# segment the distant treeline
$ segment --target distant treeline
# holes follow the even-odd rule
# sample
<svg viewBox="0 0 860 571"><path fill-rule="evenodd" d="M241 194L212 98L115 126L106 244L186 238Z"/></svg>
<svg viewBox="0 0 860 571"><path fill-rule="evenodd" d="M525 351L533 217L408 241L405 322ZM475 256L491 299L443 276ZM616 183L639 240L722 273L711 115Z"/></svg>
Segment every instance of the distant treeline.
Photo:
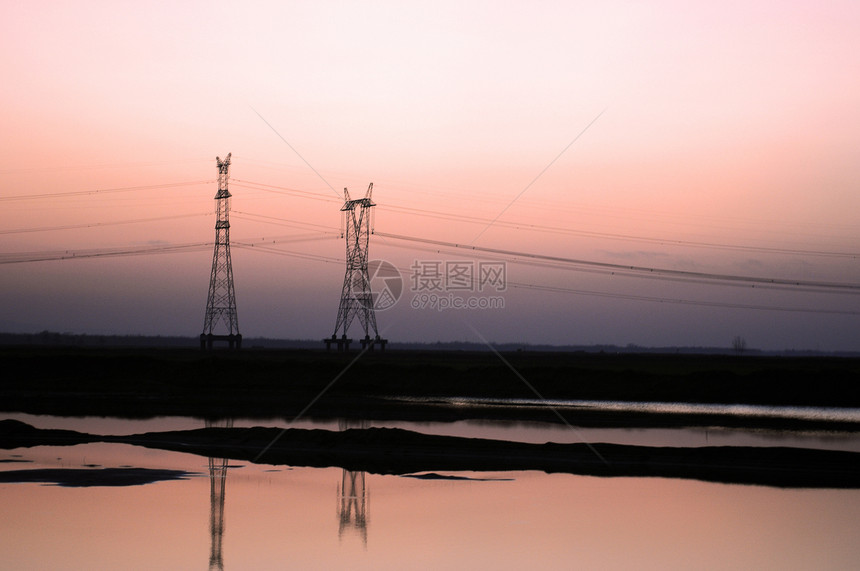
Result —
<svg viewBox="0 0 860 571"><path fill-rule="evenodd" d="M0 333L0 346L27 346L151 348L180 348L199 347L199 338L182 336L115 335L94 335L45 331L29 334L13 333ZM635 353L705 355L738 354L738 349L730 347L647 347L631 344L625 346L609 345L559 345L516 343L493 344L493 349L502 352L576 352L599 353ZM243 350L266 349L296 349L325 350L322 340L298 339L276 339L260 337L244 337ZM485 344L461 341L424 343L391 341L386 350L435 351L490 351ZM755 349L744 348L742 353L746 355L821 356L860 357L860 352L831 352L806 350L763 351ZM358 351L359 344L356 339L352 351Z"/></svg>

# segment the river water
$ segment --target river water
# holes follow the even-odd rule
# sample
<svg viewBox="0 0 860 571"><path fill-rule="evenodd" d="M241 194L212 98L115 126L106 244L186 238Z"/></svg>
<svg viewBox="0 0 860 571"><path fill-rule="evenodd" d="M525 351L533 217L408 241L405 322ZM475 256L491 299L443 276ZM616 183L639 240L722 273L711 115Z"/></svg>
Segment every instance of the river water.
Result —
<svg viewBox="0 0 860 571"><path fill-rule="evenodd" d="M860 559L860 490L785 489L658 478L606 478L537 472L455 472L431 479L352 472L337 468L305 468L223 460L125 445L100 443L62 447L44 446L0 451L0 469L145 467L191 472L185 479L130 486L67 487L36 483L0 483L0 568L7 569L524 569L853 569ZM665 446L745 445L758 446L794 446L860 451L860 437L847 433L787 433L717 429L575 429L547 424L464 423L368 423L433 433L537 442L611 442ZM104 418L63 418L10 414L1 417L22 420L41 428L65 428L100 434L130 434L139 432L201 428L204 421L191 418L132 420ZM234 420L234 426L287 426L287 421ZM305 422L290 426L339 429L343 424Z"/></svg>

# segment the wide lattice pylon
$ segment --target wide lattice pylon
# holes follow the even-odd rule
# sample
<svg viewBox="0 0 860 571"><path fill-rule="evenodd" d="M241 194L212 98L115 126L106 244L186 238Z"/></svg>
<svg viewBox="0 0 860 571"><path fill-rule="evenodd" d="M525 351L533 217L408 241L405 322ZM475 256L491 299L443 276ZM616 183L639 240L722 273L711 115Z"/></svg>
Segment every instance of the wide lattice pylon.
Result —
<svg viewBox="0 0 860 571"><path fill-rule="evenodd" d="M341 209L344 213L345 223L346 255L346 268L335 329L331 340L336 340L339 332L341 336L340 348L344 348L343 343L347 341L347 332L353 320L357 317L364 332L363 345L379 339L373 299L368 271L368 249L371 230L371 208L376 205L371 200L373 185L371 182L363 199L350 199L348 189L344 189L345 203Z"/></svg>
<svg viewBox="0 0 860 571"><path fill-rule="evenodd" d="M211 349L213 341L228 341L230 348L241 348L241 336L239 332L230 248L229 232L230 228L229 218L230 200L231 195L228 189L229 170L231 153L223 160L216 156L218 171L218 190L215 196L216 204L215 242L203 332L201 336L201 347Z"/></svg>

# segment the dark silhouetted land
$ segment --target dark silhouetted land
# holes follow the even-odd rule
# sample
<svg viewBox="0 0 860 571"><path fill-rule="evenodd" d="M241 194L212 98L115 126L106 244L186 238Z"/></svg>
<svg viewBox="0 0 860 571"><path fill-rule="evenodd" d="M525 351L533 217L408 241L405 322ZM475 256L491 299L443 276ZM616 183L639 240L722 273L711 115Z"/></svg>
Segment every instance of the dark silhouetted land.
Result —
<svg viewBox="0 0 860 571"><path fill-rule="evenodd" d="M68 445L85 442L116 442L214 457L281 465L326 467L335 466L350 470L387 474L410 474L429 471L487 471L536 470L608 477L666 477L730 483L756 484L781 487L805 487L860 488L860 453L792 448L709 447L695 448L654 447L602 444L533 444L481 439L426 435L399 429L372 428L341 431L263 428L208 428L185 431L155 432L128 436L98 436L67 431L39 430L18 421L0 420L0 448L10 449L43 444ZM98 472L66 474L48 474L33 470L33 478L65 478L73 485L82 478L98 478ZM136 474L130 471L127 477L183 478L184 474ZM27 470L22 470L15 481L25 481Z"/></svg>
<svg viewBox="0 0 860 571"><path fill-rule="evenodd" d="M0 410L41 414L146 417L173 415L205 417L292 418L301 413L303 417L393 420L509 419L560 422L555 414L546 409L441 404L441 400L452 397L512 399L536 399L536 392L547 399L671 402L844 407L860 407L860 359L829 357L775 357L753 356L504 352L504 362L493 353L396 351L340 354L305 350L214 351L209 353L194 349L114 349L21 347L0 349L0 363L5 371L0 386ZM815 428L813 421L683 415L663 415L578 409L565 412L567 422L583 426L667 426L709 424ZM855 423L825 424L824 429L858 430Z"/></svg>
<svg viewBox="0 0 860 571"><path fill-rule="evenodd" d="M74 469L70 468L33 469L0 471L0 483L16 483L31 482L57 485L62 487L123 486L134 486L169 480L186 479L194 474L188 472L173 470L127 467L123 468L99 468L95 469L83 468Z"/></svg>

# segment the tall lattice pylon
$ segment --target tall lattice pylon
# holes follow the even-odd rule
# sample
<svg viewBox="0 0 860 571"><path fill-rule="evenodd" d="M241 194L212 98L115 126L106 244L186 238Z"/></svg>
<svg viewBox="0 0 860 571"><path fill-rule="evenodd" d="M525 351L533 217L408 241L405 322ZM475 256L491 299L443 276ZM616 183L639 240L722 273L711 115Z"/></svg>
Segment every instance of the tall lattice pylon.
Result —
<svg viewBox="0 0 860 571"><path fill-rule="evenodd" d="M329 350L332 343L336 343L339 350L347 350L351 341L347 336L348 328L357 315L365 334L361 342L363 347L378 345L383 349L387 340L380 339L378 331L368 270L368 249L371 230L371 208L376 205L371 200L373 183L370 183L364 198L351 200L348 190L344 188L345 203L341 209L344 213L346 246L346 269L334 333L331 338L324 340ZM342 336L337 338L339 330Z"/></svg>
<svg viewBox="0 0 860 571"><path fill-rule="evenodd" d="M229 170L231 153L223 161L217 156L216 160L218 171L218 190L215 196L216 204L215 244L203 331L200 338L201 348L211 349L214 341L227 341L230 348L241 349L241 336L239 332L230 249L229 232L230 226L229 219L230 193L228 189Z"/></svg>

